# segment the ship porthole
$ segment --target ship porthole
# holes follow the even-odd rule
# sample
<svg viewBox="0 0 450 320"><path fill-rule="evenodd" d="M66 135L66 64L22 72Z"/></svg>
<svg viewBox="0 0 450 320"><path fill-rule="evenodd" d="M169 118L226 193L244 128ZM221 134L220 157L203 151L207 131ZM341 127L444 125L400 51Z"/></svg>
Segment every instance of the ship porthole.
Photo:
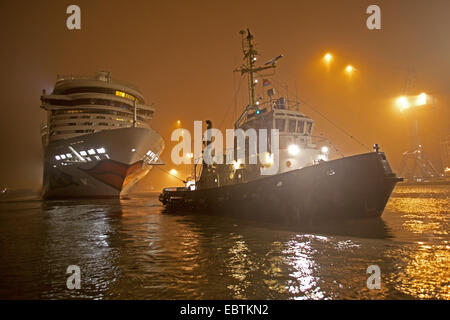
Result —
<svg viewBox="0 0 450 320"><path fill-rule="evenodd" d="M289 169L290 168L292 164L291 161L286 161L286 165Z"/></svg>
<svg viewBox="0 0 450 320"><path fill-rule="evenodd" d="M281 182L283 181L279 181L276 185L277 187L281 187L283 183Z"/></svg>

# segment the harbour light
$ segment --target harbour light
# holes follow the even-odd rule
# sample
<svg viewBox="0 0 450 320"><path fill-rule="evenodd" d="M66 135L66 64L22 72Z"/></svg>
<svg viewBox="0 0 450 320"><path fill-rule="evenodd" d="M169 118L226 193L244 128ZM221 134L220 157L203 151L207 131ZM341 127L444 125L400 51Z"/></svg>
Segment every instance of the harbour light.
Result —
<svg viewBox="0 0 450 320"><path fill-rule="evenodd" d="M355 68L351 65L347 65L347 67L345 69L346 73L350 75L353 73L354 69Z"/></svg>
<svg viewBox="0 0 450 320"><path fill-rule="evenodd" d="M241 164L239 160L237 161L233 161L233 165L234 169L235 170L239 169Z"/></svg>
<svg viewBox="0 0 450 320"><path fill-rule="evenodd" d="M397 104L399 107L401 111L402 111L409 108L410 107L407 97L403 96L397 99Z"/></svg>
<svg viewBox="0 0 450 320"><path fill-rule="evenodd" d="M274 163L273 156L273 154L267 153L265 155L265 163L270 166L271 165Z"/></svg>
<svg viewBox="0 0 450 320"><path fill-rule="evenodd" d="M300 151L300 149L298 145L292 144L288 146L288 152L289 154L295 156L293 155L297 155Z"/></svg>
<svg viewBox="0 0 450 320"><path fill-rule="evenodd" d="M427 104L427 95L424 93L420 93L422 94L418 95L417 100L417 104L418 106Z"/></svg>

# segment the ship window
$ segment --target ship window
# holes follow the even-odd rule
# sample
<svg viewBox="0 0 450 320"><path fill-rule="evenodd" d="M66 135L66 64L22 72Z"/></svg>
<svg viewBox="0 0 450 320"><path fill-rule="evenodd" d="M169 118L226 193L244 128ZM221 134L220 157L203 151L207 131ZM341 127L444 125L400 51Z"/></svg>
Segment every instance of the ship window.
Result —
<svg viewBox="0 0 450 320"><path fill-rule="evenodd" d="M306 122L302 121L298 121L297 128L297 133L303 134L304 132L304 123Z"/></svg>
<svg viewBox="0 0 450 320"><path fill-rule="evenodd" d="M133 96L127 93L121 91L117 91L115 92L116 96L118 96L132 100L136 100L138 99Z"/></svg>
<svg viewBox="0 0 450 320"><path fill-rule="evenodd" d="M123 96L120 94L115 93L117 92L121 92L114 89L98 87L77 87L75 88L71 88L63 90L55 90L55 94L61 94L82 93L91 93L89 92L97 93L114 94L112 95ZM141 103L145 103L144 101L130 94L123 92L124 96L122 97L126 97L132 100L136 99L137 100Z"/></svg>
<svg viewBox="0 0 450 320"><path fill-rule="evenodd" d="M296 128L296 120L292 119L290 119L289 122L289 132L295 132Z"/></svg>
<svg viewBox="0 0 450 320"><path fill-rule="evenodd" d="M279 130L280 132L285 131L285 120L283 119L275 119L275 128Z"/></svg>
<svg viewBox="0 0 450 320"><path fill-rule="evenodd" d="M101 160L99 156L97 155L95 157L97 160Z"/></svg>
<svg viewBox="0 0 450 320"><path fill-rule="evenodd" d="M312 130L312 122L307 122L307 134L311 134Z"/></svg>
<svg viewBox="0 0 450 320"><path fill-rule="evenodd" d="M90 109L79 109L73 110L75 109L63 110L53 110L52 113L53 116L58 116L58 119L64 119L64 117L59 117L59 116L67 114L80 113L101 114L107 114L125 117L130 117L134 116L132 114L118 111L108 110L98 109L94 109L88 108ZM144 121L143 117L137 116L137 120ZM82 118L87 119L92 118L89 116L81 116Z"/></svg>
<svg viewBox="0 0 450 320"><path fill-rule="evenodd" d="M153 111L140 109L136 112L139 114L144 116L151 117L153 115Z"/></svg>
<svg viewBox="0 0 450 320"><path fill-rule="evenodd" d="M91 122L84 122L83 125L93 125L93 123Z"/></svg>
<svg viewBox="0 0 450 320"><path fill-rule="evenodd" d="M104 122L100 122L99 125L102 126L108 126L108 123Z"/></svg>
<svg viewBox="0 0 450 320"><path fill-rule="evenodd" d="M98 116L95 118L100 119L106 119L106 117L102 116Z"/></svg>

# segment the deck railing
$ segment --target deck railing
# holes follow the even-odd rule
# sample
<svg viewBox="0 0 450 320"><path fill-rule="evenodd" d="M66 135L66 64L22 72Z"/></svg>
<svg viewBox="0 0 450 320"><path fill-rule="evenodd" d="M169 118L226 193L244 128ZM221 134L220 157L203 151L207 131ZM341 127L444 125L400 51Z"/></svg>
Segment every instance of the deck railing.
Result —
<svg viewBox="0 0 450 320"><path fill-rule="evenodd" d="M110 82L128 87L139 92L141 91L134 85L130 83L121 80L119 81L115 79L113 80L111 77L110 73L102 72L101 72L94 75L78 75L74 74L64 75L59 75L58 73L56 83L69 80L99 80L107 82Z"/></svg>

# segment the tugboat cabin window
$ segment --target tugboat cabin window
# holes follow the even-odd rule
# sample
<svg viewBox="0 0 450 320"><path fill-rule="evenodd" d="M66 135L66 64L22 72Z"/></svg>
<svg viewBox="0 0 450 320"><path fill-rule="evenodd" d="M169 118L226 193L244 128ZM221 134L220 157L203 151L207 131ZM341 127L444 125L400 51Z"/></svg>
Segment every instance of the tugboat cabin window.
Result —
<svg viewBox="0 0 450 320"><path fill-rule="evenodd" d="M304 132L305 122L301 120L299 122L298 120L297 129L297 133L304 134Z"/></svg>
<svg viewBox="0 0 450 320"><path fill-rule="evenodd" d="M310 135L312 131L312 122L307 122L307 134L308 134Z"/></svg>
<svg viewBox="0 0 450 320"><path fill-rule="evenodd" d="M295 133L296 131L296 123L297 121L293 119L290 119L289 122L289 132Z"/></svg>
<svg viewBox="0 0 450 320"><path fill-rule="evenodd" d="M281 132L285 131L285 119L275 119L275 128L279 130Z"/></svg>

